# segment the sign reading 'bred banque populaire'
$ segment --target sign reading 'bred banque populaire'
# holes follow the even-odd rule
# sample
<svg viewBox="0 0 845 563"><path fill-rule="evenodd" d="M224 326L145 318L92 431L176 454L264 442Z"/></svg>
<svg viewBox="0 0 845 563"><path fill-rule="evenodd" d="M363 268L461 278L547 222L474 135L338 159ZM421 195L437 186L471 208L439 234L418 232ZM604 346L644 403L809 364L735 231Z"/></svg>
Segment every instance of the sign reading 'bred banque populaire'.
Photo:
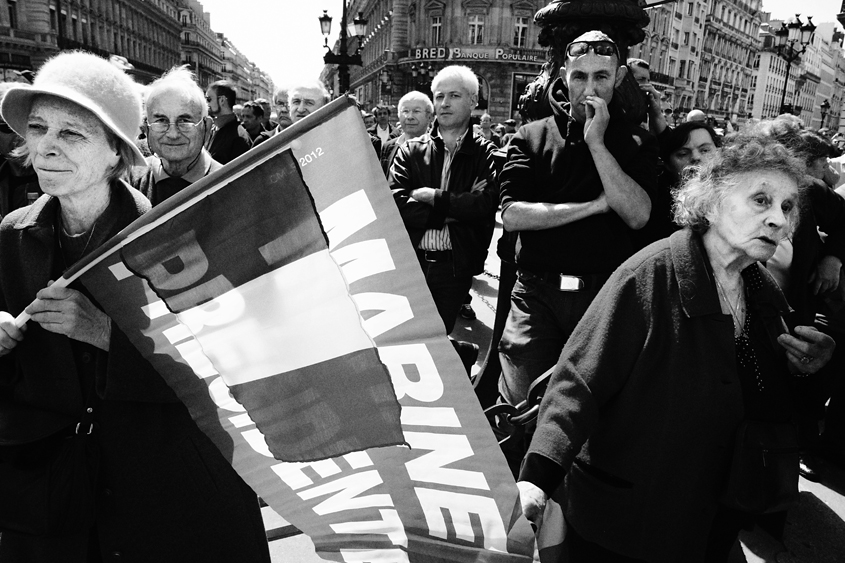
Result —
<svg viewBox="0 0 845 563"><path fill-rule="evenodd" d="M400 53L400 58L410 58L424 60L474 61L503 62L520 62L532 64L543 64L547 58L545 52L541 50L515 49L509 49L489 47L448 47L439 46L435 47L421 47Z"/></svg>

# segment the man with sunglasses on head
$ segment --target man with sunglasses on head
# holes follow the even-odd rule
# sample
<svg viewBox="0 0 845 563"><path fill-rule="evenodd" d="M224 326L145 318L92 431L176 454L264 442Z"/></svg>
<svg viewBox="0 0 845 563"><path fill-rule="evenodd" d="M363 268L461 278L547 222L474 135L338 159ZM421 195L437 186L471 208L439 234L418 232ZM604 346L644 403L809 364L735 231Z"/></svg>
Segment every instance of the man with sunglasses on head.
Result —
<svg viewBox="0 0 845 563"><path fill-rule="evenodd" d="M512 305L499 347L502 371L498 390L514 406L525 399L531 382L555 365L567 339L609 275L635 251L631 233L647 224L651 208L650 195L656 186L657 144L647 132L629 125L613 93L628 71L615 43L604 33L591 30L567 45L565 63L551 89L552 116L523 126L510 141L507 161L500 176L503 228L520 234L516 257L519 278L512 292Z"/></svg>
<svg viewBox="0 0 845 563"><path fill-rule="evenodd" d="M154 206L169 198L194 182L222 167L202 145L210 132L211 122L202 89L196 84L192 73L185 66L173 68L149 86L145 107L146 115L144 127L153 156L147 157L148 168L133 171L131 184L149 199Z"/></svg>
<svg viewBox="0 0 845 563"><path fill-rule="evenodd" d="M206 147L214 159L222 164L226 164L249 150L252 145L251 138L239 123L233 109L236 103L236 92L234 86L228 81L222 80L213 83L208 87L205 97L208 106L207 111L214 119L211 136L206 143Z"/></svg>

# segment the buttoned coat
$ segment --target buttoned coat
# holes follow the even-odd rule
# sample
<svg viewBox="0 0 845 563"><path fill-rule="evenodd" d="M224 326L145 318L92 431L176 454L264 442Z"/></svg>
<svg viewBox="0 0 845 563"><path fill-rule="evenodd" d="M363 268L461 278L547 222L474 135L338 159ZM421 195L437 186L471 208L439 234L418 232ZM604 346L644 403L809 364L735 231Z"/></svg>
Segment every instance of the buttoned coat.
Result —
<svg viewBox="0 0 845 563"><path fill-rule="evenodd" d="M565 346L541 405L538 423L521 477L550 492L565 478L557 493L568 519L582 537L624 555L653 562L702 561L720 493L726 481L735 430L746 414L738 372L731 316L723 314L701 237L687 228L642 250L617 269L593 302ZM749 296L749 304L764 324L769 351L784 372L772 375L787 386L786 358L776 339L783 331L782 315L790 310L775 281L760 264L751 266L759 269L764 287Z"/></svg>

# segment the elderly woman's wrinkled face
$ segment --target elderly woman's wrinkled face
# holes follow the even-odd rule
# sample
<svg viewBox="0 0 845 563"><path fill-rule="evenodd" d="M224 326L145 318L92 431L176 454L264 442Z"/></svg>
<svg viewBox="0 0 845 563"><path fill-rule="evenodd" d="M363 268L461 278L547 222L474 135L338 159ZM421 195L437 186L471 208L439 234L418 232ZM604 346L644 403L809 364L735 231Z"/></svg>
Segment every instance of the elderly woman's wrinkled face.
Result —
<svg viewBox="0 0 845 563"><path fill-rule="evenodd" d="M751 173L740 174L738 185L732 189L709 219L710 225L710 234L720 241L719 247L726 256L738 253L746 255L756 261L764 261L770 259L781 240L790 234L792 224L796 216L799 193L797 184L793 178L779 171L761 170Z"/></svg>
<svg viewBox="0 0 845 563"><path fill-rule="evenodd" d="M41 188L46 193L59 197L82 193L95 186L108 186L107 177L119 161L118 151L109 144L104 126L92 113L71 102L51 96L42 96L35 99L30 112L25 138L33 168L37 174Z"/></svg>

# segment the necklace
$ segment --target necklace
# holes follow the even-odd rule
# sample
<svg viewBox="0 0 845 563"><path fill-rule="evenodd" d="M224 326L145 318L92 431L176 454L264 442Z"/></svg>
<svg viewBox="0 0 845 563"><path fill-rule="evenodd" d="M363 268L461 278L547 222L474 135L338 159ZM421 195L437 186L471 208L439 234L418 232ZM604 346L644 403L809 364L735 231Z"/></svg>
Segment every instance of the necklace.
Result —
<svg viewBox="0 0 845 563"><path fill-rule="evenodd" d="M741 278L740 285L741 286L736 301L736 305L732 304L728 298L726 292L716 276L714 275L718 291L721 297L728 306L731 315L734 322L735 328L734 335L739 336L745 333L745 324L742 320L742 316L744 312L744 303L742 299L743 295L743 283Z"/></svg>
<svg viewBox="0 0 845 563"><path fill-rule="evenodd" d="M85 253L93 237L99 217L98 217L92 225L90 232L83 248L79 255L79 259L86 254ZM60 223L61 229L63 234L70 239L77 238L81 237L84 233L84 232L77 235L72 235L68 233L64 225L64 221L60 219ZM57 240L64 259L64 249L61 241L62 237L60 235Z"/></svg>

